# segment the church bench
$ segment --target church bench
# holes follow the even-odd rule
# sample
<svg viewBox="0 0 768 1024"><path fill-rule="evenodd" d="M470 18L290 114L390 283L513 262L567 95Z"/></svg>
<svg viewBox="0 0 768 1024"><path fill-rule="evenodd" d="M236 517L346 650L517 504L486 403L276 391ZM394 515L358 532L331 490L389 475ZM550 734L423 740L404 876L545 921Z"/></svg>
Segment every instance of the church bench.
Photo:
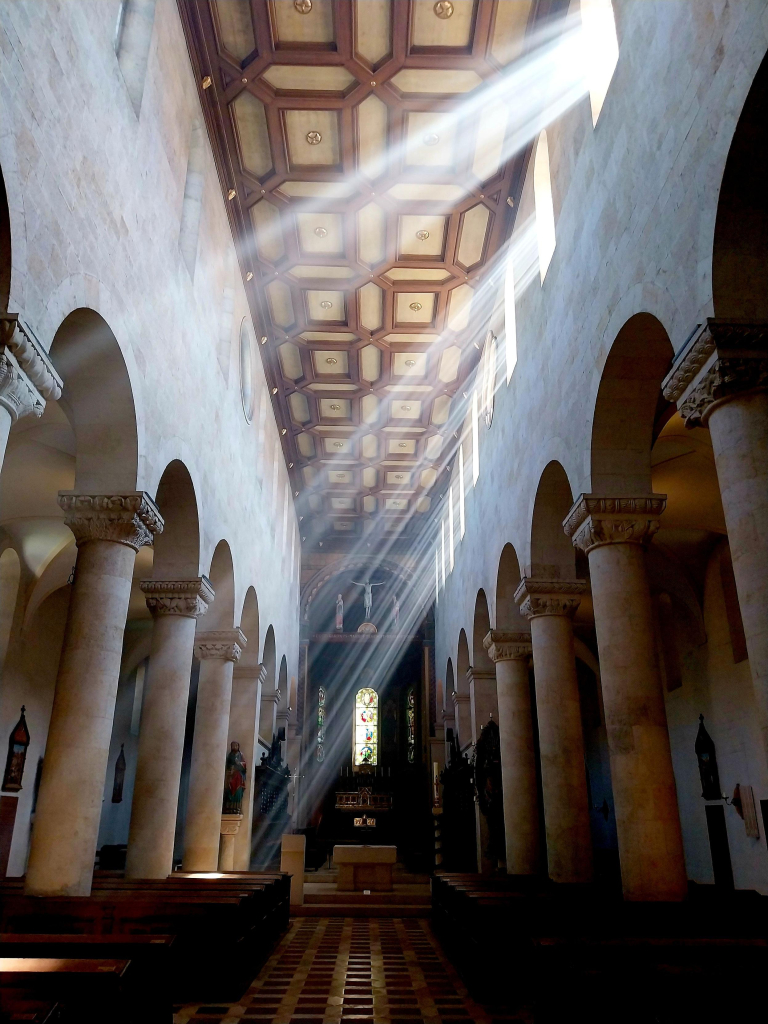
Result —
<svg viewBox="0 0 768 1024"><path fill-rule="evenodd" d="M273 937L255 923L253 914L248 912L248 897L206 896L169 896L161 893L152 899L147 893L102 893L86 897L5 897L2 907L2 927L5 932L111 935L115 934L174 935L178 937L172 949L172 997L176 1002L194 999L237 999L271 950Z"/></svg>
<svg viewBox="0 0 768 1024"><path fill-rule="evenodd" d="M158 990L145 985L131 960L111 958L52 958L28 957L0 957L0 1009L6 999L12 1003L21 999L57 1002L62 1024L88 1024L107 1019L118 1024L138 1024L147 1020L157 1024L172 1024L172 1005L168 998L163 999Z"/></svg>

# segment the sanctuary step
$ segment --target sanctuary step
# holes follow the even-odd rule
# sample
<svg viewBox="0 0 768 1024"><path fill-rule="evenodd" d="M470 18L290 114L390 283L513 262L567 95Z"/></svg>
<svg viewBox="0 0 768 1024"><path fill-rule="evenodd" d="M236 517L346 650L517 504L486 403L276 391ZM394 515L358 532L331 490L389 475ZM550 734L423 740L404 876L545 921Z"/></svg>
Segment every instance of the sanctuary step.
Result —
<svg viewBox="0 0 768 1024"><path fill-rule="evenodd" d="M292 908L292 915L299 917L366 917L389 918L424 918L430 915L430 891L428 881L425 876L423 882L416 884L395 884L392 892L338 892L332 883L305 883L304 906Z"/></svg>

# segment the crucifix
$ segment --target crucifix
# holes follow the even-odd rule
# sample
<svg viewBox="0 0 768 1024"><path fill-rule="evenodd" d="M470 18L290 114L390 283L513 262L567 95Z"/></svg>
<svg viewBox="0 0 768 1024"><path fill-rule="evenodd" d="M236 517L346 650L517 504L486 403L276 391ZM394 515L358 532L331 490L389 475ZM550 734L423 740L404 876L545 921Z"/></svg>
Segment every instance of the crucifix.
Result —
<svg viewBox="0 0 768 1024"><path fill-rule="evenodd" d="M355 585L364 587L364 605L366 620L370 621L372 614L372 587L385 585L382 583L376 583L372 584L368 578L364 583L362 583L355 581L350 581Z"/></svg>

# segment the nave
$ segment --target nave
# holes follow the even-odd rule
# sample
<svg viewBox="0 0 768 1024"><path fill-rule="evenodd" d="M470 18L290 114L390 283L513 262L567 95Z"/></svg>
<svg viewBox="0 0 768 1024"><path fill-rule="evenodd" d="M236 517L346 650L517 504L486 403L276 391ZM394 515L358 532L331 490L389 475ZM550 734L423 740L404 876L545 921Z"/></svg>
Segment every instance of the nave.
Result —
<svg viewBox="0 0 768 1024"><path fill-rule="evenodd" d="M366 1021L382 1024L458 1024L527 1021L529 1016L494 1015L472 1000L425 919L349 918L294 919L283 941L241 999L229 1005L194 1004L175 1009L175 1024L238 1024L239 1020L276 1024L337 1024L344 1021Z"/></svg>

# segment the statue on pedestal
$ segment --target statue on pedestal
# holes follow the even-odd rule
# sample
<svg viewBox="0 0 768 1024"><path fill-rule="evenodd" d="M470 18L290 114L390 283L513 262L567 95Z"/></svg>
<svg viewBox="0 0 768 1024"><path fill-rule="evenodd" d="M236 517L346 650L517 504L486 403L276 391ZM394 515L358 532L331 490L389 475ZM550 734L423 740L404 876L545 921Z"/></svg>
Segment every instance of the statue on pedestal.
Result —
<svg viewBox="0 0 768 1024"><path fill-rule="evenodd" d="M241 814L245 786L246 772L246 763L237 741L232 741L225 765L225 781L222 814Z"/></svg>
<svg viewBox="0 0 768 1024"><path fill-rule="evenodd" d="M344 624L343 625L344 608L342 595L338 593L336 603L336 608L335 627L336 631L343 632Z"/></svg>

